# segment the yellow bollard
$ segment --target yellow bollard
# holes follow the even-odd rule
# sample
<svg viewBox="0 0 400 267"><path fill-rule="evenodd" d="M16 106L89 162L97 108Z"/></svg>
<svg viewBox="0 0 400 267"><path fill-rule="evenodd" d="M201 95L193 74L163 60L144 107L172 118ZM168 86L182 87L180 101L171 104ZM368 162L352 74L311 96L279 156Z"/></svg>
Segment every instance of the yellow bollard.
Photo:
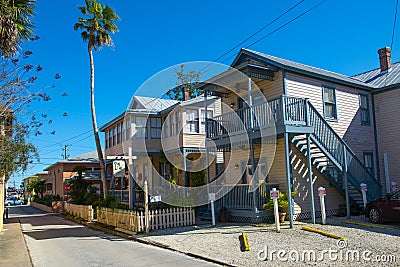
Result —
<svg viewBox="0 0 400 267"><path fill-rule="evenodd" d="M250 251L249 246L246 234L244 233L242 233L239 237L240 245L240 249L242 252L246 251Z"/></svg>

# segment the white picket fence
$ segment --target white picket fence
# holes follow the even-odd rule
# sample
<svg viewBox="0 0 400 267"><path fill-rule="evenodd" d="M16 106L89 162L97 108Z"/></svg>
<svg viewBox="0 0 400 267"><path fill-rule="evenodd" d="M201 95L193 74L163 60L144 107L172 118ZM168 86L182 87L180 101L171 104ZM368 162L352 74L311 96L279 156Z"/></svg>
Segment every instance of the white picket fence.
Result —
<svg viewBox="0 0 400 267"><path fill-rule="evenodd" d="M195 213L194 209L188 208L169 208L171 209L153 210L149 211L149 230L155 230L169 228L177 227L195 225ZM145 221L145 216L144 212L137 213L138 232L145 232L146 228Z"/></svg>
<svg viewBox="0 0 400 267"><path fill-rule="evenodd" d="M97 222L123 229L135 232L146 232L146 221L144 211L136 212L123 210L104 208L97 208ZM194 209L186 208L171 208L169 209L153 210L149 211L149 231L154 230L177 227L195 225L195 213Z"/></svg>
<svg viewBox="0 0 400 267"><path fill-rule="evenodd" d="M64 211L68 212L70 215L74 216L78 216L84 219L84 220L91 221L93 220L94 211L93 210L92 205L77 205L65 202L64 205Z"/></svg>

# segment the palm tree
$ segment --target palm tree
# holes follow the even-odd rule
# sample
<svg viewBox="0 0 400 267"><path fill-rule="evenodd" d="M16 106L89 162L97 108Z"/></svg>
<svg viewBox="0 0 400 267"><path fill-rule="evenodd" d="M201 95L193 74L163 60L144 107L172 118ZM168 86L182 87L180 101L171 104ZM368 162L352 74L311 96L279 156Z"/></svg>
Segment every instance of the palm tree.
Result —
<svg viewBox="0 0 400 267"><path fill-rule="evenodd" d="M101 175L103 186L104 197L106 197L108 192L107 179L103 154L100 143L95 110L94 95L94 69L93 50L98 50L104 46L112 46L113 42L110 34L118 31L117 27L114 23L119 18L112 8L94 0L85 0L87 6L78 6L79 11L80 10L84 17L79 17L77 22L74 26L74 30L81 30L81 37L84 42L88 42L88 51L90 62L90 84L91 106L92 123L97 151L101 169Z"/></svg>
<svg viewBox="0 0 400 267"><path fill-rule="evenodd" d="M34 27L32 19L34 15L34 11L36 0L0 0L0 48L1 56L6 57L10 57L16 54L19 47L23 41L29 40L33 33Z"/></svg>

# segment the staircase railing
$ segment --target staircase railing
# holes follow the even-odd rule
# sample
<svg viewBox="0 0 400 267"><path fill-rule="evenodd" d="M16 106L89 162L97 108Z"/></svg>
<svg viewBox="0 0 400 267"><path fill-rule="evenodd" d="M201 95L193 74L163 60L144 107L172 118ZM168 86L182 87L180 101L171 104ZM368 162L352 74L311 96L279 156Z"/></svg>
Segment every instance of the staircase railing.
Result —
<svg viewBox="0 0 400 267"><path fill-rule="evenodd" d="M287 125L306 125L306 100L301 98L291 97L283 95L277 98L266 101L268 102L252 106L250 110L248 107L233 111L224 113L214 117L212 119L208 119L207 137L213 138L217 137L221 137L230 133L241 132L245 132L253 128L278 125L286 124ZM253 120L251 120L251 116L253 116Z"/></svg>
<svg viewBox="0 0 400 267"><path fill-rule="evenodd" d="M382 188L380 184L364 165L350 148L328 123L325 120L312 104L308 102L309 125L313 127L313 132L310 137L325 151L327 156L339 168L343 171L344 153L345 150L347 165L347 172L349 179L356 189L360 191L359 187L361 183L366 183L368 186L367 196L369 200L375 199L380 197Z"/></svg>

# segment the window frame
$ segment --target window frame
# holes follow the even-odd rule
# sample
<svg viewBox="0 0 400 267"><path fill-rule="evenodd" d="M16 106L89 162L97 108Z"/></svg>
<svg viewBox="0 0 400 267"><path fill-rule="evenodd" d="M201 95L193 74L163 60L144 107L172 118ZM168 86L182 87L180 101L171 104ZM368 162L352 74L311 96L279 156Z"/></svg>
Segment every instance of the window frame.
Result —
<svg viewBox="0 0 400 267"><path fill-rule="evenodd" d="M199 133L205 134L206 133L205 124L206 110L205 109L201 109L200 111L200 115L199 122L200 122L199 129ZM207 109L207 118L213 118L214 112L213 110L209 109Z"/></svg>
<svg viewBox="0 0 400 267"><path fill-rule="evenodd" d="M373 175L375 175L374 160L373 156L373 152L363 152L363 157L364 167ZM369 156L370 158L371 167L367 167L366 162L366 156Z"/></svg>
<svg viewBox="0 0 400 267"><path fill-rule="evenodd" d="M325 120L332 121L338 121L337 99L336 96L336 88L333 86L323 84L322 87L322 93L323 111L323 115ZM329 102L325 100L325 89L332 90L333 90L333 94L334 102ZM332 105L334 109L334 117L328 117L326 113L326 107L327 103L328 105Z"/></svg>
<svg viewBox="0 0 400 267"><path fill-rule="evenodd" d="M369 102L369 98L368 94L359 93L359 101L360 115L361 125L371 125L370 112ZM363 109L362 104L362 98L365 97L366 108L365 106ZM363 111L366 111L366 120L363 120Z"/></svg>
<svg viewBox="0 0 400 267"><path fill-rule="evenodd" d="M151 117L149 118L150 124L150 138L153 139L161 139L162 131L162 118L160 117ZM153 132L158 134L153 135ZM153 123L155 120L155 125L153 125ZM153 130L157 130L158 131L153 131ZM159 121L159 126L158 124Z"/></svg>
<svg viewBox="0 0 400 267"><path fill-rule="evenodd" d="M136 116L134 117L135 125L135 138L142 139L147 139L148 137L148 128L147 130L148 122L147 117L143 116ZM143 125L138 123L139 118L144 120L144 124ZM138 135L139 131L139 129L141 133L143 133L143 137L142 134ZM144 132L141 131L144 129ZM139 125L141 126L138 126Z"/></svg>
<svg viewBox="0 0 400 267"><path fill-rule="evenodd" d="M129 140L131 137L131 117L128 117L126 120L126 135L125 140Z"/></svg>
<svg viewBox="0 0 400 267"><path fill-rule="evenodd" d="M184 132L191 134L196 134L200 133L200 130L199 109L187 109L186 112L186 131ZM188 114L194 114L193 117L194 118L189 118ZM194 130L192 130L192 125L194 128Z"/></svg>

